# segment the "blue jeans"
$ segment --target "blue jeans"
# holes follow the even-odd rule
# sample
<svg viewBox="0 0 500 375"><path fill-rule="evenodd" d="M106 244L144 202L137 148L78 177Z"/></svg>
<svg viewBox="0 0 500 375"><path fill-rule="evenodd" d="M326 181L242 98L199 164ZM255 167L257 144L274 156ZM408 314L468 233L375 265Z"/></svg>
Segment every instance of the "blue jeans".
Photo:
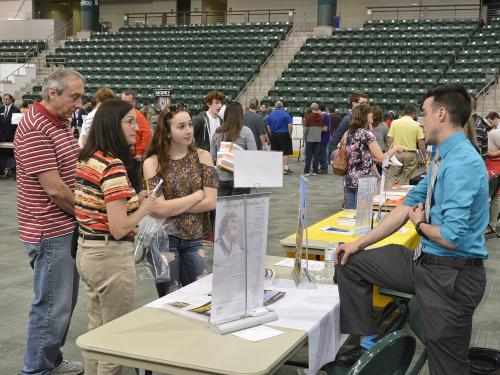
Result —
<svg viewBox="0 0 500 375"><path fill-rule="evenodd" d="M320 143L319 161L320 165L319 169L322 170L328 170L329 158L327 154L327 148L328 144L326 143Z"/></svg>
<svg viewBox="0 0 500 375"><path fill-rule="evenodd" d="M320 142L306 142L306 149L305 147L306 154L306 158L304 170L304 174L310 173L311 164L311 160L313 160L312 163L313 169L313 173L317 173L318 171L319 160L320 146Z"/></svg>
<svg viewBox="0 0 500 375"><path fill-rule="evenodd" d="M24 242L31 266L34 271L33 285L34 293L28 324L27 344L22 375L50 375L54 367L58 366L63 361L63 355L60 349L64 344L68 331L72 314L77 301L78 293L79 277L74 260L70 254L71 244L73 233L66 235L48 239L42 237L40 242L35 244Z"/></svg>
<svg viewBox="0 0 500 375"><path fill-rule="evenodd" d="M344 186L344 208L347 209L356 209L357 201L357 188L349 187L348 186Z"/></svg>
<svg viewBox="0 0 500 375"><path fill-rule="evenodd" d="M172 256L170 258L170 281L159 283L155 283L159 297L161 297L181 287L189 284L201 277L207 275L207 267L206 256L200 239L190 240L183 239L175 236L169 235L169 250Z"/></svg>

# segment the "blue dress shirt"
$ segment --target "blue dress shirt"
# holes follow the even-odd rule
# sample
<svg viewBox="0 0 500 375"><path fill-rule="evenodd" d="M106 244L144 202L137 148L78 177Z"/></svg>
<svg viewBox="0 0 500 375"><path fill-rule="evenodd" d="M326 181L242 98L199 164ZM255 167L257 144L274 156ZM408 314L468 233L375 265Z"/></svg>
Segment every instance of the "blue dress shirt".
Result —
<svg viewBox="0 0 500 375"><path fill-rule="evenodd" d="M488 254L485 248L485 242L484 231L487 226L489 218L488 195L489 190L487 173L484 162L462 131L460 131L446 139L438 148L441 160L433 195L434 202L430 211L430 224L440 226L440 235L449 243L457 247L453 249L448 249L426 238L422 238L422 251L439 256L458 256L472 258L487 258ZM432 171L430 169L428 174L415 188L411 190L403 204L407 206L415 206L419 203L425 204L427 189Z"/></svg>

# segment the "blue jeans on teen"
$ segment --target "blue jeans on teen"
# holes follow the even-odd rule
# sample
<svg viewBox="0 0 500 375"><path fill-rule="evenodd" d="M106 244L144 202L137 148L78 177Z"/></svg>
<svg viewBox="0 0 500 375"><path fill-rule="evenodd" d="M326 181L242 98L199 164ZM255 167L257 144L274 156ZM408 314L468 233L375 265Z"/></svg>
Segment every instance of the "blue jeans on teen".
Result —
<svg viewBox="0 0 500 375"><path fill-rule="evenodd" d="M344 186L344 209L356 209L357 201L357 188L350 187L346 186Z"/></svg>
<svg viewBox="0 0 500 375"><path fill-rule="evenodd" d="M27 346L24 361L24 367L21 372L22 375L50 375L53 369L63 361L63 355L60 349L64 344L68 331L72 314L77 301L78 293L79 277L74 260L71 256L70 252L73 233L49 239L42 237L38 244L24 242L31 266L34 272L33 282L34 296L29 317L27 340Z"/></svg>
<svg viewBox="0 0 500 375"><path fill-rule="evenodd" d="M327 148L328 144L326 143L320 143L319 162L319 169L322 170L327 171L328 169L329 159L327 153Z"/></svg>
<svg viewBox="0 0 500 375"><path fill-rule="evenodd" d="M318 171L319 160L320 146L320 142L306 142L306 158L304 170L304 174L310 173L311 163L312 160L313 173L317 173Z"/></svg>
<svg viewBox="0 0 500 375"><path fill-rule="evenodd" d="M163 296L195 281L202 276L207 275L207 267L206 256L203 248L201 239L187 240L171 235L169 237L169 250L171 254L169 258L170 264L170 281L160 283L156 283L156 287L159 297Z"/></svg>

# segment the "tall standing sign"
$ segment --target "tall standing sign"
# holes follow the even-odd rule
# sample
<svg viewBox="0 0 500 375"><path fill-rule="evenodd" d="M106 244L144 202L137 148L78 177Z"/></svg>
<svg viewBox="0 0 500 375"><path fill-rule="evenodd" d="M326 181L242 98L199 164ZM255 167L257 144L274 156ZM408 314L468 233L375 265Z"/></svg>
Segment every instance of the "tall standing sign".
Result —
<svg viewBox="0 0 500 375"><path fill-rule="evenodd" d="M162 88L160 89L156 89L154 90L155 102L155 106L157 111L159 112L163 111L166 107L170 105L171 103L172 90L169 88Z"/></svg>

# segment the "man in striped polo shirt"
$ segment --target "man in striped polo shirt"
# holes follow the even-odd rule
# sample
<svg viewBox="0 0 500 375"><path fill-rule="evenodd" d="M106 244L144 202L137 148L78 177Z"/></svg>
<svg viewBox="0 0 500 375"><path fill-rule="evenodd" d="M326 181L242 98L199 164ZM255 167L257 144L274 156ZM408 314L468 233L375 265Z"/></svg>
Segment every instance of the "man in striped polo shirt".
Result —
<svg viewBox="0 0 500 375"><path fill-rule="evenodd" d="M34 293L29 319L26 350L22 375L42 375L68 373L83 373L83 365L79 362L72 362L64 360L60 349L64 344L72 313L77 301L79 276L70 253L73 232L75 227L74 210L74 196L76 164L79 147L69 128L69 120L76 108L81 106L84 92L84 79L79 73L68 69L62 69L51 74L43 85L42 92L43 101L35 104L25 115L18 126L14 141L14 148L17 171L17 198L20 239L24 243L34 275L33 281Z"/></svg>

